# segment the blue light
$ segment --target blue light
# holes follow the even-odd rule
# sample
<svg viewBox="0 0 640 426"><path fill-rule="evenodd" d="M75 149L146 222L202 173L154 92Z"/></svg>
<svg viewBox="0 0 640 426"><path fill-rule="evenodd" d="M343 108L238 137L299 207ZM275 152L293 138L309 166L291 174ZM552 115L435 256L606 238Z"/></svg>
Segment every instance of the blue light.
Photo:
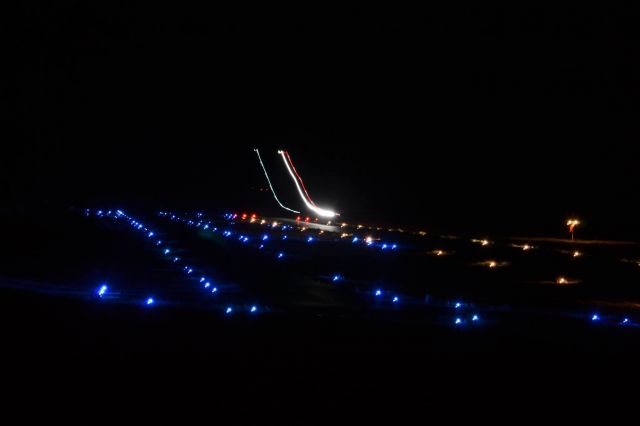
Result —
<svg viewBox="0 0 640 426"><path fill-rule="evenodd" d="M232 307L227 307L226 311L224 312L227 314L231 314L233 310Z"/></svg>
<svg viewBox="0 0 640 426"><path fill-rule="evenodd" d="M455 324L458 325L462 324L462 319L460 318L456 318L455 320Z"/></svg>
<svg viewBox="0 0 640 426"><path fill-rule="evenodd" d="M337 281L341 280L341 276L337 274L333 276L332 280L333 282L337 282Z"/></svg>
<svg viewBox="0 0 640 426"><path fill-rule="evenodd" d="M153 237L155 235L154 232L149 232L148 235L149 238Z"/></svg>
<svg viewBox="0 0 640 426"><path fill-rule="evenodd" d="M313 242L314 238L312 237L308 237L307 242Z"/></svg>
<svg viewBox="0 0 640 426"><path fill-rule="evenodd" d="M279 254L278 252L277 258L280 259L284 257L284 253L280 252Z"/></svg>
<svg viewBox="0 0 640 426"><path fill-rule="evenodd" d="M285 235L281 238L284 240L286 240L288 238L287 235Z"/></svg>
<svg viewBox="0 0 640 426"><path fill-rule="evenodd" d="M245 243L249 241L249 238L248 237L244 237L243 239L243 243L244 241Z"/></svg>
<svg viewBox="0 0 640 426"><path fill-rule="evenodd" d="M187 274L191 274L193 271L193 269L189 268L187 270Z"/></svg>
<svg viewBox="0 0 640 426"><path fill-rule="evenodd" d="M261 244L259 247L259 249L263 249L264 248L264 244Z"/></svg>
<svg viewBox="0 0 640 426"><path fill-rule="evenodd" d="M206 278L205 277L201 277L199 281L201 282L199 283L202 283L206 281Z"/></svg>
<svg viewBox="0 0 640 426"><path fill-rule="evenodd" d="M374 296L381 296L383 292L381 291L383 290L377 289L374 294L376 295Z"/></svg>
<svg viewBox="0 0 640 426"><path fill-rule="evenodd" d="M208 282L207 281L204 285L204 288L208 288L210 287L210 283Z"/></svg>
<svg viewBox="0 0 640 426"><path fill-rule="evenodd" d="M367 244L369 246L373 245L373 241L368 241Z"/></svg>
<svg viewBox="0 0 640 426"><path fill-rule="evenodd" d="M393 249L391 250L396 250L397 248L397 244L393 244L391 248Z"/></svg>
<svg viewBox="0 0 640 426"><path fill-rule="evenodd" d="M593 314L591 318L592 321L599 321L600 319L599 315L597 314Z"/></svg>
<svg viewBox="0 0 640 426"><path fill-rule="evenodd" d="M393 297L392 301L393 303L397 303L399 300L400 299L396 296L394 297Z"/></svg>
<svg viewBox="0 0 640 426"><path fill-rule="evenodd" d="M165 256L166 255L170 253L170 249L165 249L164 252Z"/></svg>
<svg viewBox="0 0 640 426"><path fill-rule="evenodd" d="M269 240L267 239L269 238L268 235L263 235L262 238L263 241Z"/></svg>
<svg viewBox="0 0 640 426"><path fill-rule="evenodd" d="M146 305L149 306L154 304L155 302L153 298L151 297L149 297L146 301Z"/></svg>
<svg viewBox="0 0 640 426"><path fill-rule="evenodd" d="M384 250L388 247L387 244L383 244L381 247L383 251Z"/></svg>
<svg viewBox="0 0 640 426"><path fill-rule="evenodd" d="M212 293L216 293L218 291L217 287L214 287L211 291Z"/></svg>
<svg viewBox="0 0 640 426"><path fill-rule="evenodd" d="M179 261L179 258L178 257L174 257L173 262L175 263Z"/></svg>
<svg viewBox="0 0 640 426"><path fill-rule="evenodd" d="M159 240L157 241L156 242L157 247L158 246L162 244L162 242L163 241Z"/></svg>
<svg viewBox="0 0 640 426"><path fill-rule="evenodd" d="M352 240L352 243L355 243L359 241L359 238L358 237L354 237Z"/></svg>
<svg viewBox="0 0 640 426"><path fill-rule="evenodd" d="M98 296L101 297L107 292L108 288L108 286L107 285L103 285L99 288L98 292Z"/></svg>
<svg viewBox="0 0 640 426"><path fill-rule="evenodd" d="M630 322L628 318L624 318L621 323L621 324L625 325L629 323Z"/></svg>
<svg viewBox="0 0 640 426"><path fill-rule="evenodd" d="M209 227L209 225L206 225L202 228L205 230L207 230Z"/></svg>
<svg viewBox="0 0 640 426"><path fill-rule="evenodd" d="M479 316L477 315L473 315L472 320L474 322L480 321L479 320Z"/></svg>
<svg viewBox="0 0 640 426"><path fill-rule="evenodd" d="M257 311L257 307L255 305L251 307L250 311L251 313L255 313Z"/></svg>
<svg viewBox="0 0 640 426"><path fill-rule="evenodd" d="M456 302L454 306L457 310L458 308L462 307L462 304L460 302Z"/></svg>

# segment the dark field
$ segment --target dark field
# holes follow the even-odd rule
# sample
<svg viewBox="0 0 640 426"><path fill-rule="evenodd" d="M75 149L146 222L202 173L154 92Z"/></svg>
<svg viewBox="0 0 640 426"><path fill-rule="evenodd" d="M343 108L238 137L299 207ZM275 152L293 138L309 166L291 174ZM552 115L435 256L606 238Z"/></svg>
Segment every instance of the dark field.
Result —
<svg viewBox="0 0 640 426"><path fill-rule="evenodd" d="M520 399L511 390L528 393L547 385L546 395L553 399L564 398L565 391L589 399L594 388L617 386L633 377L639 346L637 264L638 247L634 244L534 241L530 250L521 250L522 241L494 240L486 247L466 237L457 238L346 228L334 233L277 228L241 220L227 221L218 213L211 218L182 215L195 221L191 225L149 212L136 216L150 231L136 230L123 218L86 216L83 210L4 213L3 222L1 309L5 365L16 365L20 374L63 374L117 368L120 374L140 374L146 383L168 380L186 380L184 375L215 381L211 395L229 392L276 409L314 407L313 396L331 407L354 404L399 388L388 397L391 407L448 401L459 392L477 402L490 398L480 388L496 381L505 384L497 394L513 403ZM340 237L341 232L381 237L371 246ZM214 294L199 281L203 275L219 290ZM102 282L110 288L101 298L97 293ZM566 276L572 284L556 284L559 275ZM494 258L496 268L481 263ZM310 392L306 397L296 392L302 388ZM146 305L147 297L154 297L154 305ZM227 229L234 233L228 237L221 235ZM184 264L195 270L186 274ZM430 385L413 388L426 380ZM575 249L582 255L573 259Z"/></svg>

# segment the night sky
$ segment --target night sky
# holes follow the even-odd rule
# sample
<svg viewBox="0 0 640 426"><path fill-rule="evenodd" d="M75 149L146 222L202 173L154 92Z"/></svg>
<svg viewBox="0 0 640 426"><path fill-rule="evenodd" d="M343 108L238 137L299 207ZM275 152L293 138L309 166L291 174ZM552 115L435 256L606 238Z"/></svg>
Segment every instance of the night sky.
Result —
<svg viewBox="0 0 640 426"><path fill-rule="evenodd" d="M351 221L418 225L444 232L564 235L563 221L573 213L584 220L583 237L640 238L638 187L637 101L640 88L640 62L637 55L636 14L630 10L498 9L487 5L413 10L355 9L192 8L163 3L65 1L56 6L25 6L17 17L9 64L8 110L4 114L4 154L0 160L0 207L112 205L154 208L253 209L274 204L259 188L266 186L252 149L259 146L273 169L278 165L275 149L288 148L316 203L333 206ZM294 203L293 187L276 177L278 194Z"/></svg>

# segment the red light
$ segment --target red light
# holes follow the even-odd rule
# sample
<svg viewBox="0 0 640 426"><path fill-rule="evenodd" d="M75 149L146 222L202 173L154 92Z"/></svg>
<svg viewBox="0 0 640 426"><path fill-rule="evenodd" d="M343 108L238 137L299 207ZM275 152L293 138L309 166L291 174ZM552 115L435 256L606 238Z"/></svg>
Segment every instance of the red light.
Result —
<svg viewBox="0 0 640 426"><path fill-rule="evenodd" d="M245 218L246 220L247 214L246 213L243 213L241 217L243 221Z"/></svg>
<svg viewBox="0 0 640 426"><path fill-rule="evenodd" d="M309 216L308 218L307 216L305 219L305 223L306 221L308 223L310 220Z"/></svg>
<svg viewBox="0 0 640 426"><path fill-rule="evenodd" d="M297 223L298 222L302 219L301 218L299 215L296 219Z"/></svg>
<svg viewBox="0 0 640 426"><path fill-rule="evenodd" d="M254 213L254 214L251 215L251 218L254 219L258 216Z"/></svg>

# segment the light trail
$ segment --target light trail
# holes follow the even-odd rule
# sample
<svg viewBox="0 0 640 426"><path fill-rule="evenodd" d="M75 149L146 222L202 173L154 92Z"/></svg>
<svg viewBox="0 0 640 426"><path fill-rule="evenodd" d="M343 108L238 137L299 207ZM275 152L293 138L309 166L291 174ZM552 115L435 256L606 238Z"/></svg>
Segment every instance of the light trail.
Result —
<svg viewBox="0 0 640 426"><path fill-rule="evenodd" d="M314 207L317 207L309 195L307 190L302 179L298 173L292 161L288 152L289 151L283 151L286 156L287 160L301 185L308 200Z"/></svg>
<svg viewBox="0 0 640 426"><path fill-rule="evenodd" d="M290 165L287 160L288 154L286 151L277 151L281 155L287 169L295 184L300 196L307 207L318 215L318 216L332 218L337 215L335 212L317 207L313 203L310 198L307 199L292 169L293 164Z"/></svg>
<svg viewBox="0 0 640 426"><path fill-rule="evenodd" d="M272 193L275 199L280 206L281 207L286 210L292 212L296 214L300 214L300 212L289 208L283 205L278 198L273 187L264 164L259 153L259 151L257 148L253 150L255 151L266 178Z"/></svg>

